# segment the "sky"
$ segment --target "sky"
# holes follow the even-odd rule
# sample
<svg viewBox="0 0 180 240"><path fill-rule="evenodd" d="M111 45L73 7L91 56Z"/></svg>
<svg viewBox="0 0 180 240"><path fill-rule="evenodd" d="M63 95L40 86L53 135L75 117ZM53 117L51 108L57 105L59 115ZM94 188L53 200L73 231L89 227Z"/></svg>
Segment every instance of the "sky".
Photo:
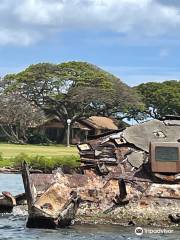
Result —
<svg viewBox="0 0 180 240"><path fill-rule="evenodd" d="M132 86L151 81L160 81L176 79L180 79L179 59L180 51L180 0L0 0L0 75L1 77L8 73L12 73L21 71L29 65L44 62L59 63L69 61L85 61L96 65L112 73L117 76L128 85Z"/></svg>

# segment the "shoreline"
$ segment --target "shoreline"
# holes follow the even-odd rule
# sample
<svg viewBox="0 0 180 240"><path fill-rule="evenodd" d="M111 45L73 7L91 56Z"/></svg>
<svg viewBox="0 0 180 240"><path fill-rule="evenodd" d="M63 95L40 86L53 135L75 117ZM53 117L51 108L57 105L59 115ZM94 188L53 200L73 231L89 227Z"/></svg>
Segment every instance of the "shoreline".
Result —
<svg viewBox="0 0 180 240"><path fill-rule="evenodd" d="M155 227L153 226L164 227L176 227L180 226L180 222L176 223L172 222L168 215L180 214L180 199L173 199L163 198L162 196L156 197L151 196L145 197L145 196L128 203L128 205L124 206L116 206L111 210L106 213L107 207L111 209L112 205L104 205L100 206L98 199L94 203L90 199L81 203L77 211L77 214L74 220L75 223L86 224L94 224L92 225L101 224L110 224L124 226L150 226ZM13 168L1 168L0 171L1 174L21 174L21 170ZM34 172L39 173L38 170L31 169Z"/></svg>
<svg viewBox="0 0 180 240"><path fill-rule="evenodd" d="M78 218L75 219L73 224L70 226L77 225L89 225L94 226L98 225L107 226L105 225L112 226L117 226L130 228L134 227L135 228L141 226L139 227L150 228L168 228L178 229L176 230L180 231L179 224L156 224L158 223L150 224L145 224L141 222L140 222L136 224L129 224L124 222L112 221L113 219L112 220L98 219L98 218L93 220L89 219L87 219L88 217L86 219Z"/></svg>
<svg viewBox="0 0 180 240"><path fill-rule="evenodd" d="M0 174L21 174L22 173L21 169L15 168L0 168ZM30 169L30 173L38 173L36 174L40 173L44 174L46 173L41 170L37 169Z"/></svg>
<svg viewBox="0 0 180 240"><path fill-rule="evenodd" d="M19 169L14 168L10 168L2 167L4 168L0 168L0 173L5 174L14 174L15 173L20 174L21 172L21 170Z"/></svg>
<svg viewBox="0 0 180 240"><path fill-rule="evenodd" d="M159 199L155 198L150 200L148 199L146 200L144 199L137 202L131 202L126 206L118 207L111 212L106 214L101 210L97 207L93 210L92 205L88 210L88 206L84 211L82 207L79 208L75 221L79 221L83 223L98 224L112 224L124 226L150 226L155 227L153 226L164 227L180 227L180 222L176 223L171 220L169 216L170 214L173 215L180 212L180 200ZM144 205L140 204L143 202L147 203Z"/></svg>

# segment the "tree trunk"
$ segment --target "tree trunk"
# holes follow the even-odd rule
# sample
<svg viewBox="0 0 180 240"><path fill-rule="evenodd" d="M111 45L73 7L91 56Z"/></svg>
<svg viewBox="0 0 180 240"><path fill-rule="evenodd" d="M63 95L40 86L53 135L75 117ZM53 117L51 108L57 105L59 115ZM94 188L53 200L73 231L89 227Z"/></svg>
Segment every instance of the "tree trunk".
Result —
<svg viewBox="0 0 180 240"><path fill-rule="evenodd" d="M13 128L12 126L8 126L8 125L4 127L3 125L0 125L1 128L4 133L7 137L10 142L12 143L21 144L25 144L25 142L23 140L19 139L18 135L17 135L13 129Z"/></svg>

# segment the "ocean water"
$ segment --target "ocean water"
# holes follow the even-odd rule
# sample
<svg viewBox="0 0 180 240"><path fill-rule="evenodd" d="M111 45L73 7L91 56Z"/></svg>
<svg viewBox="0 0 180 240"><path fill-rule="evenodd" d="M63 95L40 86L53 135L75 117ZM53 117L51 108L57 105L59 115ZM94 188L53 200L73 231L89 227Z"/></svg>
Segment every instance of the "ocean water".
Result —
<svg viewBox="0 0 180 240"><path fill-rule="evenodd" d="M124 227L117 225L74 225L68 228L54 230L40 229L30 229L26 228L25 223L26 225L27 212L23 209L19 207L15 207L12 214L0 214L0 240L10 239L15 240L19 240L23 239L32 240L38 239L51 240L89 240L93 239L96 240L112 240L123 239L127 240L148 239L156 239L160 240L169 239L167 240L173 239L180 240L180 229L170 229L148 228L149 227L143 228L144 232L141 236L135 235L135 227ZM0 191L8 191L14 194L23 193L23 186L22 182L21 175L13 174L0 174ZM149 233L146 232L149 231Z"/></svg>

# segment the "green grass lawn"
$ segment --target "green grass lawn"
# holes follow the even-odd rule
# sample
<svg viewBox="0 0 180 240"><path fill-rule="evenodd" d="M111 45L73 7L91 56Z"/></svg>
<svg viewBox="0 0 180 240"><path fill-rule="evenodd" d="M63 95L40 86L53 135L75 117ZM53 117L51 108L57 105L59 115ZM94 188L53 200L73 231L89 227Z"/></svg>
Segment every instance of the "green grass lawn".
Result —
<svg viewBox="0 0 180 240"><path fill-rule="evenodd" d="M67 165L71 167L74 167L79 166L79 156L77 148L75 146L67 147L63 145L39 146L41 145L26 145L6 144L2 144L4 143L0 144L0 155L1 153L0 162L0 167L13 167L18 168L20 167L22 162L26 161L29 165L35 169L40 169L46 172L46 170L51 170L58 167L63 165Z"/></svg>
<svg viewBox="0 0 180 240"><path fill-rule="evenodd" d="M78 151L76 147L76 146L67 147L63 145L42 146L38 145L26 145L8 144L2 144L4 143L0 144L0 153L2 154L3 158L9 158L14 157L17 155L21 153L24 153L28 155L34 155L34 156L38 155L46 157L68 156L73 155L78 155Z"/></svg>

